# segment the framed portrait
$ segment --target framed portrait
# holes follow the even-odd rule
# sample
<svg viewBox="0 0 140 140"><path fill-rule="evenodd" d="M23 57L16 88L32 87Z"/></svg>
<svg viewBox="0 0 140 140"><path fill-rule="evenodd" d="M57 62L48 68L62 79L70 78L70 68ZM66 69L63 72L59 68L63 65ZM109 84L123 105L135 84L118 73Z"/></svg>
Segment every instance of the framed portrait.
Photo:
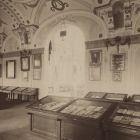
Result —
<svg viewBox="0 0 140 140"><path fill-rule="evenodd" d="M16 60L7 60L6 63L6 78L10 79L14 79L16 76Z"/></svg>
<svg viewBox="0 0 140 140"><path fill-rule="evenodd" d="M112 74L113 81L121 81L122 79L122 72L120 71L113 71Z"/></svg>
<svg viewBox="0 0 140 140"><path fill-rule="evenodd" d="M30 57L28 56L26 57L21 57L21 71L29 71L30 69Z"/></svg>
<svg viewBox="0 0 140 140"><path fill-rule="evenodd" d="M101 67L99 67L101 66L97 67L91 66L93 67L89 67L89 80L92 81L100 81L101 79Z"/></svg>
<svg viewBox="0 0 140 140"><path fill-rule="evenodd" d="M36 70L36 68L41 68L42 64L42 55L40 54L34 54L33 57L33 66Z"/></svg>
<svg viewBox="0 0 140 140"><path fill-rule="evenodd" d="M103 51L99 50L91 50L90 53L90 66L97 66L101 65L101 56L102 58L101 53Z"/></svg>
<svg viewBox="0 0 140 140"><path fill-rule="evenodd" d="M125 58L126 54L125 53L122 53L118 54L112 54L111 57L111 70L114 71L124 71L125 69Z"/></svg>
<svg viewBox="0 0 140 140"><path fill-rule="evenodd" d="M33 80L41 80L41 69L34 69L33 72Z"/></svg>

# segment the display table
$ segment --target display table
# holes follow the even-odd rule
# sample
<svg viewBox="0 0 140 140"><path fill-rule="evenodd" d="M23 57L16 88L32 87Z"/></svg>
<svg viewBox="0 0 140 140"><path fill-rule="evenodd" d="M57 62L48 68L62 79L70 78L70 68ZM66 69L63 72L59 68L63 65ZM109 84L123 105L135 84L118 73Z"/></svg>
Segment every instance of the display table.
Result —
<svg viewBox="0 0 140 140"><path fill-rule="evenodd" d="M106 93L105 97L104 95L104 100L109 101L115 102L119 102L126 101L127 98L127 94L115 93Z"/></svg>
<svg viewBox="0 0 140 140"><path fill-rule="evenodd" d="M23 87L20 87L16 88L13 92L14 100L23 101L37 101L38 100L38 96L39 92L38 94L38 88Z"/></svg>
<svg viewBox="0 0 140 140"><path fill-rule="evenodd" d="M9 86L0 86L0 93L4 91L3 90L7 88Z"/></svg>
<svg viewBox="0 0 140 140"><path fill-rule="evenodd" d="M28 87L20 87L16 88L13 92L14 100L22 101L22 95L23 91Z"/></svg>
<svg viewBox="0 0 140 140"><path fill-rule="evenodd" d="M39 92L38 94L38 88L31 88L29 87L27 88L21 92L23 102L24 101L37 101L38 100L38 96Z"/></svg>
<svg viewBox="0 0 140 140"><path fill-rule="evenodd" d="M13 92L17 87L12 86L8 86L2 90L3 95L4 94L7 94L8 95L8 99L9 101L13 101L14 99Z"/></svg>
<svg viewBox="0 0 140 140"><path fill-rule="evenodd" d="M104 128L106 132L106 140L139 140L140 138L140 106L137 104L121 103L123 104L118 105L118 106L115 110L111 116L108 120L104 122Z"/></svg>
<svg viewBox="0 0 140 140"><path fill-rule="evenodd" d="M2 92L4 88L5 90L6 86L0 86L0 109L3 109L5 106L6 102L8 98L8 94L6 94Z"/></svg>
<svg viewBox="0 0 140 140"><path fill-rule="evenodd" d="M140 95L135 94L133 95L132 96L130 100L130 102L135 103L136 103L140 104Z"/></svg>
<svg viewBox="0 0 140 140"><path fill-rule="evenodd" d="M27 107L29 113L31 117L31 131L40 134L45 135L47 140L98 140L102 140L104 136L104 133L102 127L102 120L107 117L108 113L109 114L112 103L109 103L101 101L94 101L86 99L73 99L65 97L51 96L46 96L46 97L36 102Z"/></svg>
<svg viewBox="0 0 140 140"><path fill-rule="evenodd" d="M73 101L72 100L71 98L64 97L52 96L48 96L40 100L35 103L32 104L27 107L29 113L31 117L30 128L31 126L31 131L41 135L47 137L47 140L60 140L60 130L61 122L59 118L59 113L58 113L60 109L64 108L64 106L68 104Z"/></svg>

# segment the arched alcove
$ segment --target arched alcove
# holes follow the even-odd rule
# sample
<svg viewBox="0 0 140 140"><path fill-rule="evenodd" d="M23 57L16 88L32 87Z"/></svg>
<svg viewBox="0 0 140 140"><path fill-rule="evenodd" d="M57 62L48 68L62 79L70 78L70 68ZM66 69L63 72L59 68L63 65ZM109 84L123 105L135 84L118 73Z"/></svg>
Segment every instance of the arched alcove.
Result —
<svg viewBox="0 0 140 140"><path fill-rule="evenodd" d="M46 80L48 84L49 87L53 87L53 93L50 94L56 94L68 96L80 96L84 93L85 83L85 40L84 35L82 31L79 27L76 26L68 23L63 24L62 22L52 29L49 38L51 42L51 53L46 54L46 60L48 61L47 70Z"/></svg>
<svg viewBox="0 0 140 140"><path fill-rule="evenodd" d="M75 60L70 72L70 67L68 70L68 73L65 73L61 78L64 80L59 80L62 82L57 82L57 80L53 78L54 72L58 80L57 74L58 76L58 69L55 63L60 66L59 63L57 63L52 59L58 56L53 57L54 53L55 51L56 53L56 47L53 47L55 43L56 44L57 44L54 38L54 34L60 34L60 29L64 28L62 25L63 20L67 26L65 27L69 29L69 25L77 29L73 30L75 29L70 29L72 33L72 37L70 37L75 39L69 43L69 42L66 44L71 44L78 41L78 45L76 45L75 49L79 48L76 46L80 46L84 51L84 53L86 49L85 46L85 41L93 40L99 38L99 34L103 34L103 38L106 38L108 33L106 26L103 22L103 21L93 14L88 12L76 10L74 11L69 11L64 13L58 14L47 20L40 25L39 30L36 32L32 42L32 47L35 46L36 48L40 48L44 47L45 51L43 56L43 60L44 64L42 70L43 77L42 78L42 82L38 84L40 84L40 94L42 98L48 94L58 94L68 96L79 96L81 97L84 93L85 95L84 89L86 85L81 83L74 84L75 80L74 79L72 83L70 79L68 84L68 82L63 83L66 78L68 81L67 75L71 75L69 73L73 71L75 73L81 77L81 76L85 76L85 72L84 74L80 74L77 69L82 69L81 68L77 62L81 60ZM49 43L51 39L52 46L52 53L50 59L52 60L48 61L48 53ZM81 33L84 39L79 39L79 40L76 38L80 36L76 34L80 32L76 30L80 30ZM62 41L60 46L65 46L64 43L66 41ZM78 52L77 56L79 56L83 54L78 51L79 50L75 51ZM78 76L73 75L73 77L78 80ZM61 49L66 47L58 47L60 52ZM64 59L66 56L66 59L70 59L70 57L68 58L65 54ZM81 58L85 59L84 54ZM70 60L66 61L65 62L67 66L68 61ZM67 71L65 66L64 71L65 72ZM85 64L85 61L84 59L82 63ZM71 53L66 51L66 53L70 54ZM66 46L67 49L70 46ZM72 79L72 76L68 77ZM56 39L58 39L57 36ZM82 45L79 44L82 43ZM68 67L70 66L69 64ZM78 64L78 68L77 67Z"/></svg>
<svg viewBox="0 0 140 140"><path fill-rule="evenodd" d="M2 52L11 52L19 50L20 46L21 48L20 41L17 37L13 35L9 35L4 42L2 50Z"/></svg>

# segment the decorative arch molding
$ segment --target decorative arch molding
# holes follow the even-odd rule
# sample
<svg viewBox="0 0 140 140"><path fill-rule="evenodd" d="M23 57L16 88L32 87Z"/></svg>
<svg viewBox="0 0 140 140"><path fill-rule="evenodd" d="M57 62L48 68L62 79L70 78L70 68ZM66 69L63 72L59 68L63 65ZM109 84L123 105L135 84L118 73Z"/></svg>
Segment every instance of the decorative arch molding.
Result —
<svg viewBox="0 0 140 140"><path fill-rule="evenodd" d="M34 8L32 14L31 19L31 23L38 25L39 25L38 20L37 16L38 17L39 17L43 9L42 7L43 7L46 1L47 0L40 0L37 6L37 8Z"/></svg>
<svg viewBox="0 0 140 140"><path fill-rule="evenodd" d="M46 2L46 0L41 0L38 5L38 8L35 8L32 15L32 20L31 18L32 23L36 24L37 26L39 23L39 18L42 12L43 9L42 6L43 8ZM82 5L85 6L86 10L88 8L91 12L93 10L93 6L89 3L83 0L78 0L74 1L76 0L70 0L72 1Z"/></svg>
<svg viewBox="0 0 140 140"><path fill-rule="evenodd" d="M19 46L16 47L20 48L21 47L21 43L19 38L13 34L12 33L9 35L8 36L5 40L3 44L2 50L3 52L6 47L7 42L8 44L9 39L13 38L16 42L17 40L17 42ZM16 51L16 50L15 49L15 51Z"/></svg>
<svg viewBox="0 0 140 140"><path fill-rule="evenodd" d="M108 34L108 30L105 23L104 23L102 19L101 19L97 16L92 13L86 11L76 10L71 10L73 11L68 11L64 13L61 13L49 18L42 23L36 33L33 38L32 43L34 43L37 37L41 30L54 21L58 18L61 17L71 15L76 16L80 16L88 18L96 23L101 27L102 27L102 31L104 34L104 38L107 38Z"/></svg>

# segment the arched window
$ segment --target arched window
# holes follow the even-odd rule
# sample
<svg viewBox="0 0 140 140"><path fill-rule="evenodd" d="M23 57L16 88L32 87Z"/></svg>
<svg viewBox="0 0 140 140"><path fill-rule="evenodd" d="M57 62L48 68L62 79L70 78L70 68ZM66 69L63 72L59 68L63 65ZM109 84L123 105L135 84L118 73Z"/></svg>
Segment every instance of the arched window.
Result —
<svg viewBox="0 0 140 140"><path fill-rule="evenodd" d="M115 3L112 8L113 9L113 13L114 25L114 29L116 29L124 27L124 14L123 10L124 4L121 2L119 1Z"/></svg>

